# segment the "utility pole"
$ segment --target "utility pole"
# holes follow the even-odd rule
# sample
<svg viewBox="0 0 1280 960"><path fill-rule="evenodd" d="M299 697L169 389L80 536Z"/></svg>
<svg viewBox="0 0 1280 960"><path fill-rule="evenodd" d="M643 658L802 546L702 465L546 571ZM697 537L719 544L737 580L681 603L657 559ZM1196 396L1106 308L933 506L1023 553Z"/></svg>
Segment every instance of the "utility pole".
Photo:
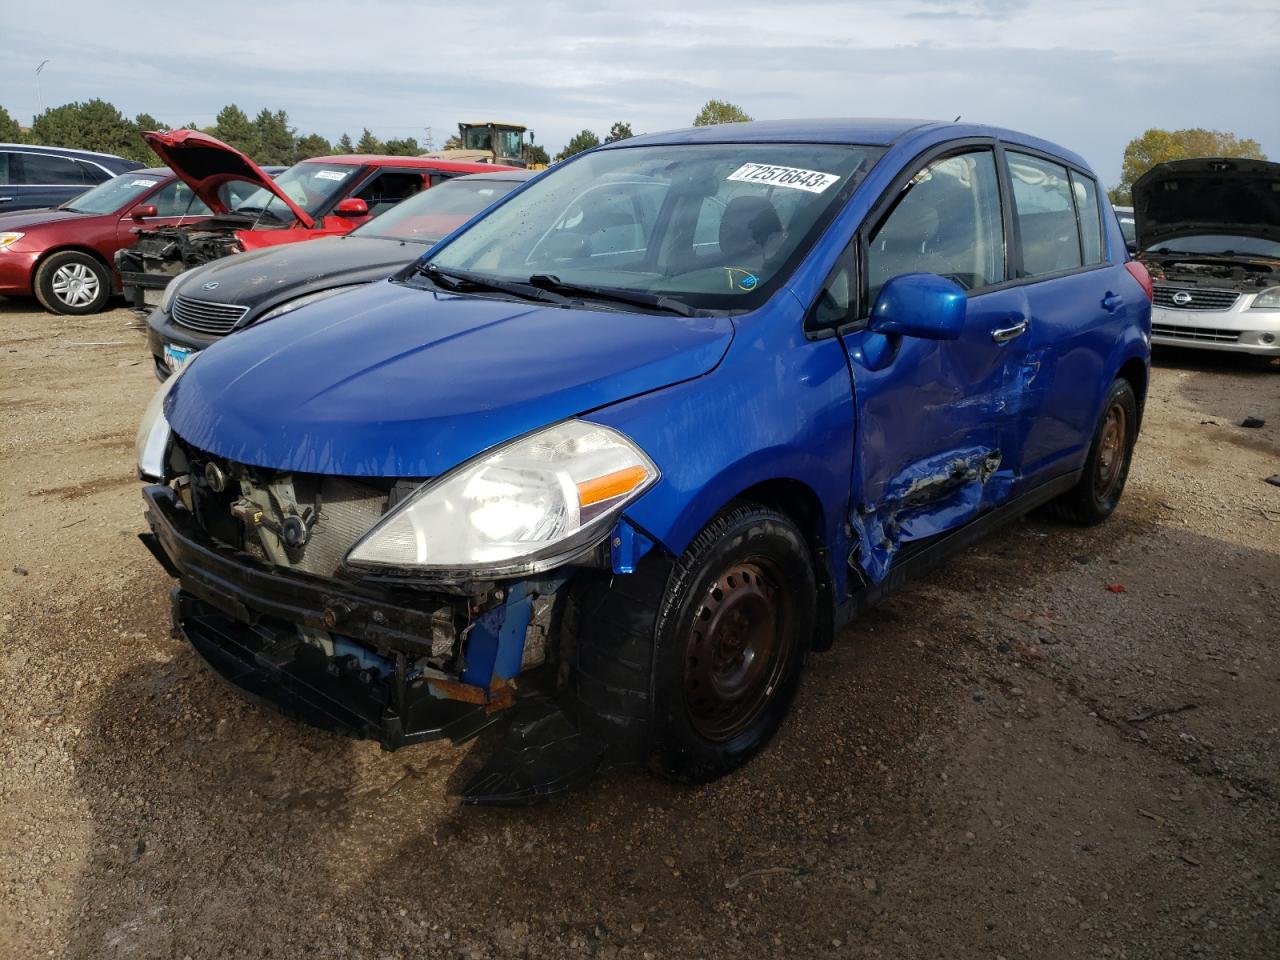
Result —
<svg viewBox="0 0 1280 960"><path fill-rule="evenodd" d="M424 144L424 148L425 152L432 152L435 150L433 136L432 127L430 126L423 127L425 131Z"/></svg>
<svg viewBox="0 0 1280 960"><path fill-rule="evenodd" d="M40 77L43 70L50 60L46 58L35 68L35 75L39 108L39 112L42 114L45 108L40 85Z"/></svg>

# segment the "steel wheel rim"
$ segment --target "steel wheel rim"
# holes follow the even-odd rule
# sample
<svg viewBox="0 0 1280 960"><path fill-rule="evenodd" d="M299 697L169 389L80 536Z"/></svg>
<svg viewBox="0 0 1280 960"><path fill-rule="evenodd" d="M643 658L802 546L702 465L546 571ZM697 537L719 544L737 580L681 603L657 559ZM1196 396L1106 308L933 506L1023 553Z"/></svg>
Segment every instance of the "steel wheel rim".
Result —
<svg viewBox="0 0 1280 960"><path fill-rule="evenodd" d="M75 307L85 306L93 302L99 294L100 284L96 273L83 263L65 264L54 271L52 279L52 289L55 296L64 304Z"/></svg>
<svg viewBox="0 0 1280 960"><path fill-rule="evenodd" d="M1095 495L1100 500L1104 500L1112 495L1119 484L1125 455L1127 436L1127 414L1123 406L1114 402L1107 410L1099 440L1099 445L1095 478Z"/></svg>
<svg viewBox="0 0 1280 960"><path fill-rule="evenodd" d="M696 612L687 639L682 688L687 715L695 730L703 737L718 742L728 741L750 728L773 701L788 658L788 641L793 621L793 600L781 586L782 581L771 561L757 557L738 562L725 569L708 590Z"/></svg>

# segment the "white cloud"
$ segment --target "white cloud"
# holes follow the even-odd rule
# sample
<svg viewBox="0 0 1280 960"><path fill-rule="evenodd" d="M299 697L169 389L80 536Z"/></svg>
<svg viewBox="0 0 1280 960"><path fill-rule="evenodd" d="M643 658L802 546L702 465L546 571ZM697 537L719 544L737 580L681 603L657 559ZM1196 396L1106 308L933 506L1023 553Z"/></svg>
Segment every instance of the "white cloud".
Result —
<svg viewBox="0 0 1280 960"><path fill-rule="evenodd" d="M422 136L427 125L441 142L460 120L491 116L527 122L553 151L584 126L603 132L615 120L628 120L637 131L685 125L709 96L731 99L758 116L889 115L980 119L1033 132L1079 150L1113 181L1125 141L1150 126L1208 126L1256 137L1273 156L1280 154L1280 111L1258 107L1263 93L1280 88L1273 38L1280 32L1280 8L1271 0L1243 0L1215 6L1184 0L1123 5L1097 0L935 0L760 3L753 0L689 2L493 2L472 6L389 2L354 5L328 0L263 4L227 0L211 10L179 6L136 16L81 0L71 0L0 34L0 55L10 70L0 103L22 117L36 110L36 90L23 71L50 56L41 84L46 104L103 97L132 114L145 110L171 123L211 123L219 107L234 101L251 113L264 106L286 109L297 127L333 138L367 125L382 136Z"/></svg>

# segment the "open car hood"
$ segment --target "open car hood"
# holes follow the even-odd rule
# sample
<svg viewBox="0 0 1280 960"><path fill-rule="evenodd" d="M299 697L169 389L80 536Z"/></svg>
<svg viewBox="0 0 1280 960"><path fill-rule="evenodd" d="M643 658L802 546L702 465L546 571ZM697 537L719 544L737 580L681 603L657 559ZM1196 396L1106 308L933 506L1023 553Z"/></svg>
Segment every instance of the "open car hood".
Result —
<svg viewBox="0 0 1280 960"><path fill-rule="evenodd" d="M1158 164L1133 184L1132 192L1134 205L1137 245L1142 250L1175 237L1199 234L1234 234L1280 241L1280 163L1238 158L1199 158Z"/></svg>
<svg viewBox="0 0 1280 960"><path fill-rule="evenodd" d="M219 196L219 188L229 181L242 181L264 188L280 199L304 227L311 228L315 221L279 188L269 175L244 154L214 137L196 130L180 129L167 132L145 132L141 135L151 148L195 193L214 213L224 214L230 212Z"/></svg>

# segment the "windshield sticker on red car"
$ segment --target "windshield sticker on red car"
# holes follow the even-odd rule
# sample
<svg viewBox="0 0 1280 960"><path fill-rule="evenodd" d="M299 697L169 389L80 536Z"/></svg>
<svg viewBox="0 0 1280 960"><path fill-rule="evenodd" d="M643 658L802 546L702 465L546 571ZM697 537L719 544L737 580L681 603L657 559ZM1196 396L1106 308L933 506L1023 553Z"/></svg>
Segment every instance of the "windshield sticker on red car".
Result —
<svg viewBox="0 0 1280 960"><path fill-rule="evenodd" d="M154 186L159 182L154 180L140 179L135 179L128 185L132 187L147 187Z"/></svg>
<svg viewBox="0 0 1280 960"><path fill-rule="evenodd" d="M839 175L805 169L757 163L745 163L726 178L728 180L799 189L814 193L821 193L841 179Z"/></svg>
<svg viewBox="0 0 1280 960"><path fill-rule="evenodd" d="M336 171L322 170L314 174L314 178L335 181L342 181L348 174Z"/></svg>

